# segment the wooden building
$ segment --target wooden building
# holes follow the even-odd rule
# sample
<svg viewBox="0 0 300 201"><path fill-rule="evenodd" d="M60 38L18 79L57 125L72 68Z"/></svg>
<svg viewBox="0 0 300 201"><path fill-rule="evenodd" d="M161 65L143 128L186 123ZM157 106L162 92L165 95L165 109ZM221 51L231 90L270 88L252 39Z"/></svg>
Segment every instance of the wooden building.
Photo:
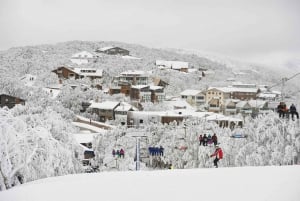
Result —
<svg viewBox="0 0 300 201"><path fill-rule="evenodd" d="M151 95L150 86L148 85L132 85L131 87L130 94L130 98L132 101L145 102L150 102L151 100Z"/></svg>
<svg viewBox="0 0 300 201"><path fill-rule="evenodd" d="M108 101L104 101L106 102L97 103L99 102L92 102L90 106L88 107L92 109L93 113L97 114L99 116L99 120L100 122L104 122L108 120L115 120L115 110L120 104L120 102Z"/></svg>
<svg viewBox="0 0 300 201"><path fill-rule="evenodd" d="M156 86L161 86L165 88L165 87L169 85L168 83L159 78L153 78L153 84Z"/></svg>
<svg viewBox="0 0 300 201"><path fill-rule="evenodd" d="M97 49L96 52L99 53L103 53L111 55L121 55L125 56L129 55L130 52L128 52L130 51L119 47L114 47L108 46L110 47L105 47Z"/></svg>
<svg viewBox="0 0 300 201"><path fill-rule="evenodd" d="M72 78L76 79L80 79L85 77L89 77L91 79L100 79L103 77L104 73L104 71L100 69L90 68L74 68L62 66L63 67L58 67L58 68L52 71L53 72L57 74L59 79L63 79L61 78L68 79Z"/></svg>
<svg viewBox="0 0 300 201"><path fill-rule="evenodd" d="M165 96L164 89L162 86L150 86L149 91L150 89L151 95L151 102L155 103L164 101L165 100Z"/></svg>
<svg viewBox="0 0 300 201"><path fill-rule="evenodd" d="M1 94L0 97L0 106L3 107L7 106L8 108L12 108L17 104L25 105L25 100L24 100L20 98L4 94Z"/></svg>

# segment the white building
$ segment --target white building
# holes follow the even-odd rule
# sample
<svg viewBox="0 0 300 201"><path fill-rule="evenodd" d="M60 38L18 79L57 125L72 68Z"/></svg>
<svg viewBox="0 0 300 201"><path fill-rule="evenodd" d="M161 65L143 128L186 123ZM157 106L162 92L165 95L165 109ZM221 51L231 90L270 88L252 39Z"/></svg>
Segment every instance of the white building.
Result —
<svg viewBox="0 0 300 201"><path fill-rule="evenodd" d="M86 64L95 60L97 57L96 55L86 51L81 51L83 52L76 53L71 56L71 62L77 64L77 65Z"/></svg>

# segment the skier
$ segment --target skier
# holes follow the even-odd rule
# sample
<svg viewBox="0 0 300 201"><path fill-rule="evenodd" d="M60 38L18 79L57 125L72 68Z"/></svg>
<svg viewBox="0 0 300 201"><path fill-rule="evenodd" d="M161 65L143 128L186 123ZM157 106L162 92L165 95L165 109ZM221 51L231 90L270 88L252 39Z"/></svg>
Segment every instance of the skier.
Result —
<svg viewBox="0 0 300 201"><path fill-rule="evenodd" d="M116 154L120 159L120 151L118 149L116 152Z"/></svg>
<svg viewBox="0 0 300 201"><path fill-rule="evenodd" d="M217 169L218 167L218 161L223 158L223 152L221 148L220 148L218 144L215 146L216 148L215 152L211 155L209 156L211 157L215 156L215 158L213 162L214 162L214 165Z"/></svg>
<svg viewBox="0 0 300 201"><path fill-rule="evenodd" d="M115 157L116 153L115 149L113 149L112 152L113 157Z"/></svg>
<svg viewBox="0 0 300 201"><path fill-rule="evenodd" d="M292 120L294 120L294 115L296 115L297 119L299 119L299 115L296 108L294 104L293 103L290 107L290 112L292 116Z"/></svg>

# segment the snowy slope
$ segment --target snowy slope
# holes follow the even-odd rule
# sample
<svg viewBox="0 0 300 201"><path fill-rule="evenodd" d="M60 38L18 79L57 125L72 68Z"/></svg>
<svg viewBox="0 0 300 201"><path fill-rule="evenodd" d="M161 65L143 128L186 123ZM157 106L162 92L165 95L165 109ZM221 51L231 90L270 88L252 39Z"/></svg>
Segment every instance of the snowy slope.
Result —
<svg viewBox="0 0 300 201"><path fill-rule="evenodd" d="M11 189L7 191L0 192L0 201L76 201L91 200L116 201L196 201L202 200L209 201L222 201L226 200L235 201L300 201L300 195L299 187L300 181L300 166L269 166L267 167L254 167L232 168L179 170L150 171L128 172L106 172L94 174L87 174L71 175L40 180L28 183Z"/></svg>

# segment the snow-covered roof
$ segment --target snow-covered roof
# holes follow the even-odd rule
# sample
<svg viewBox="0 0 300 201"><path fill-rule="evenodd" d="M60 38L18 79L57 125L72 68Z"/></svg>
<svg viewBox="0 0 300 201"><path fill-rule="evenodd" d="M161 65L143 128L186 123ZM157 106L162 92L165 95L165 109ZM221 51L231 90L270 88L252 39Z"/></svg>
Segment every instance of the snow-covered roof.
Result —
<svg viewBox="0 0 300 201"><path fill-rule="evenodd" d="M252 84L239 82L233 82L232 85L234 87L239 87L243 88L247 87L252 88L256 88L256 84Z"/></svg>
<svg viewBox="0 0 300 201"><path fill-rule="evenodd" d="M151 85L150 88L150 90L156 90L163 89L165 87L159 86L155 86Z"/></svg>
<svg viewBox="0 0 300 201"><path fill-rule="evenodd" d="M194 73L198 71L198 69L193 68L189 68L188 71L188 73ZM202 77L202 75L199 75L199 77Z"/></svg>
<svg viewBox="0 0 300 201"><path fill-rule="evenodd" d="M98 49L98 50L103 51L104 51L114 48L113 46L106 46L108 47L103 47Z"/></svg>
<svg viewBox="0 0 300 201"><path fill-rule="evenodd" d="M246 101L241 101L237 103L236 106L237 108L241 108L246 107L244 106L248 104L250 106L248 102Z"/></svg>
<svg viewBox="0 0 300 201"><path fill-rule="evenodd" d="M248 102L251 107L258 108L263 108L267 102L262 100L249 100Z"/></svg>
<svg viewBox="0 0 300 201"><path fill-rule="evenodd" d="M92 142L94 137L96 134L94 133L81 133L77 134L73 134L73 135L75 138L75 139L79 144L84 143L90 143Z"/></svg>
<svg viewBox="0 0 300 201"><path fill-rule="evenodd" d="M202 92L199 90L187 89L189 90L184 90L184 91L180 93L180 95L185 96L195 96L199 94L200 93Z"/></svg>
<svg viewBox="0 0 300 201"><path fill-rule="evenodd" d="M102 109L111 110L118 106L121 103L119 102L114 101L110 101L100 102L102 103L91 101L91 105L88 107L93 108Z"/></svg>
<svg viewBox="0 0 300 201"><path fill-rule="evenodd" d="M226 106L231 103L235 103L235 104L239 102L241 100L235 99L226 99L225 102L225 106Z"/></svg>
<svg viewBox="0 0 300 201"><path fill-rule="evenodd" d="M271 93L261 93L257 96L260 98L276 98L278 95L279 94Z"/></svg>
<svg viewBox="0 0 300 201"><path fill-rule="evenodd" d="M61 91L60 89L55 89L44 87L46 88L42 88L43 91L47 92L47 94L49 94L52 99L56 98L59 94Z"/></svg>
<svg viewBox="0 0 300 201"><path fill-rule="evenodd" d="M73 54L71 58L79 58L86 59L84 58L88 59L96 57L95 56L95 55L87 51L83 51L78 53Z"/></svg>
<svg viewBox="0 0 300 201"><path fill-rule="evenodd" d="M169 105L173 108L184 108L188 110L194 110L194 108L188 103L184 100L178 99L174 99L176 100L165 101L163 102Z"/></svg>
<svg viewBox="0 0 300 201"><path fill-rule="evenodd" d="M232 87L228 87L230 91L231 89L233 93L234 92L245 92L248 93L246 92L251 93L257 93L258 89L256 88L246 88Z"/></svg>
<svg viewBox="0 0 300 201"><path fill-rule="evenodd" d="M207 90L207 91L212 90L216 90L221 91L225 93L228 93L233 91L231 90L227 87L209 87Z"/></svg>
<svg viewBox="0 0 300 201"><path fill-rule="evenodd" d="M156 60L156 65L159 66L164 66L166 67L175 69L188 68L188 62L180 61L170 61L160 60Z"/></svg>
<svg viewBox="0 0 300 201"><path fill-rule="evenodd" d="M135 107L125 102L121 102L119 106L114 110L117 111L129 111L131 109L135 111L137 111L139 110Z"/></svg>
<svg viewBox="0 0 300 201"><path fill-rule="evenodd" d="M149 85L132 85L131 88L139 89L143 89L144 88L149 87Z"/></svg>
<svg viewBox="0 0 300 201"><path fill-rule="evenodd" d="M233 92L238 92L253 93L257 93L258 89L256 88L247 88L231 87L209 87L208 90L213 90L215 89L226 93Z"/></svg>
<svg viewBox="0 0 300 201"><path fill-rule="evenodd" d="M103 71L102 69L90 68L74 68L74 70L73 68L74 72L80 75L85 76L91 76L102 77L103 75Z"/></svg>
<svg viewBox="0 0 300 201"><path fill-rule="evenodd" d="M145 71L135 70L128 70L130 71L125 71L121 73L120 74L120 75L127 76L136 75L134 76L139 75L145 75Z"/></svg>

